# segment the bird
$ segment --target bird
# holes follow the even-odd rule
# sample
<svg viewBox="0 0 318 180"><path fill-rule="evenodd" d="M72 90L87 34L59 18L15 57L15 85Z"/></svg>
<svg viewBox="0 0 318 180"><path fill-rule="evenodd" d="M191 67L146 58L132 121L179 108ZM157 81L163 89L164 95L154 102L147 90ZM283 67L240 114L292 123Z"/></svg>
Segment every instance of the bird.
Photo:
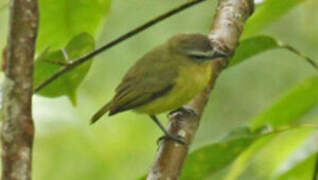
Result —
<svg viewBox="0 0 318 180"><path fill-rule="evenodd" d="M91 119L91 125L99 119L106 113L111 116L124 111L129 110L149 115L152 120L157 124L164 134L164 138L168 138L184 144L184 140L176 135L169 134L156 116L157 115L165 112L179 110L189 110L183 107L188 102L207 86L213 70L211 64L212 61L218 58L228 56L225 52L218 50L212 46L211 42L207 36L199 33L180 33L170 37L167 41L151 50L139 59L128 71L124 76L121 82L116 88L114 97L94 114Z"/></svg>

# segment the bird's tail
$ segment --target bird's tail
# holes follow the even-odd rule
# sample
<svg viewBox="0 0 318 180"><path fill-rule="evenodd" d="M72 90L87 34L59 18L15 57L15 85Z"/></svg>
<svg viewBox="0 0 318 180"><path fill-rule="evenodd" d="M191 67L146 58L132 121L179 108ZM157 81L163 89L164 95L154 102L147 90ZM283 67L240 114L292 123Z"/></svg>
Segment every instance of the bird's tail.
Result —
<svg viewBox="0 0 318 180"><path fill-rule="evenodd" d="M98 110L93 116L90 121L90 124L93 124L94 123L99 119L107 112L110 110L111 106L111 102L108 103Z"/></svg>

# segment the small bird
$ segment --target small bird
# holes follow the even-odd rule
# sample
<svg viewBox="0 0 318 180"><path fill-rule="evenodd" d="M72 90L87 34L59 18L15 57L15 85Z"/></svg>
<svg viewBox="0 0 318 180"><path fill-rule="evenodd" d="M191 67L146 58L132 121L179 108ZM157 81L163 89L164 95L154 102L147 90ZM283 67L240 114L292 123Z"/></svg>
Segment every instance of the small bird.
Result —
<svg viewBox="0 0 318 180"><path fill-rule="evenodd" d="M164 43L147 53L136 62L128 71L115 91L115 96L92 117L91 123L95 122L108 111L110 116L131 109L137 112L148 114L151 118L159 127L165 135L164 137L172 139L184 144L183 140L167 132L155 115L169 111L179 109L187 110L181 107L188 102L202 90L206 87L210 79L212 71L211 61L219 57L226 57L226 53L215 50L211 44L207 36L195 32L190 34L177 34Z"/></svg>

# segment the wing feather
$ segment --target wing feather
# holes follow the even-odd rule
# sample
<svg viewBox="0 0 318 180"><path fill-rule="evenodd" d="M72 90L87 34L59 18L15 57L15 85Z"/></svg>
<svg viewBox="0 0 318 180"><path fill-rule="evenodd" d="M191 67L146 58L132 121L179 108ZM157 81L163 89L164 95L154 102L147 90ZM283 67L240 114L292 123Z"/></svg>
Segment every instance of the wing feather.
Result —
<svg viewBox="0 0 318 180"><path fill-rule="evenodd" d="M113 100L114 104L113 103L109 114L110 115L111 115L130 109L140 106L149 102L165 94L171 90L173 88L174 84L170 84L172 85L169 85L156 92L149 92L137 93L131 92L126 95L128 96L125 96L119 100L116 100L116 98Z"/></svg>
<svg viewBox="0 0 318 180"><path fill-rule="evenodd" d="M96 122L102 115L109 111L110 111L109 115L111 115L146 104L159 97L167 93L174 87L176 78L178 74L178 68L179 62L169 54L171 52L167 52L169 48L161 47L160 46L145 55L139 60L137 61L135 65L131 67L122 80L122 81L118 86L115 91L116 93L112 100L101 108L93 117L91 120L92 123Z"/></svg>
<svg viewBox="0 0 318 180"><path fill-rule="evenodd" d="M134 108L140 106L149 102L165 94L171 90L175 84L175 80L178 74L177 62L171 58L168 54L160 51L154 50L140 59L127 73L120 84L116 89L116 94L112 101L112 105L110 109L110 115L126 110Z"/></svg>

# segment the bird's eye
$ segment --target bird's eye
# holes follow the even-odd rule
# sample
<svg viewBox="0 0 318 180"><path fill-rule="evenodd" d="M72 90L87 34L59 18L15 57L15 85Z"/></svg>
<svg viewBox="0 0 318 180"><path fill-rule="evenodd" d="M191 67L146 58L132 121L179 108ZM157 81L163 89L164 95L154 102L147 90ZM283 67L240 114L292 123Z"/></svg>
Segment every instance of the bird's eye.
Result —
<svg viewBox="0 0 318 180"><path fill-rule="evenodd" d="M189 57L192 57L190 58L201 60L208 59L207 56L203 55L190 54Z"/></svg>
<svg viewBox="0 0 318 180"><path fill-rule="evenodd" d="M188 54L189 57L195 59L203 60L206 59L210 59L214 57L216 53L214 53L216 52L212 50L210 51L205 51L193 50L195 51L190 51Z"/></svg>
<svg viewBox="0 0 318 180"><path fill-rule="evenodd" d="M199 60L205 60L212 59L220 57L227 57L227 55L225 53L221 52L214 51L212 48L210 51L190 51L187 55L191 58Z"/></svg>

